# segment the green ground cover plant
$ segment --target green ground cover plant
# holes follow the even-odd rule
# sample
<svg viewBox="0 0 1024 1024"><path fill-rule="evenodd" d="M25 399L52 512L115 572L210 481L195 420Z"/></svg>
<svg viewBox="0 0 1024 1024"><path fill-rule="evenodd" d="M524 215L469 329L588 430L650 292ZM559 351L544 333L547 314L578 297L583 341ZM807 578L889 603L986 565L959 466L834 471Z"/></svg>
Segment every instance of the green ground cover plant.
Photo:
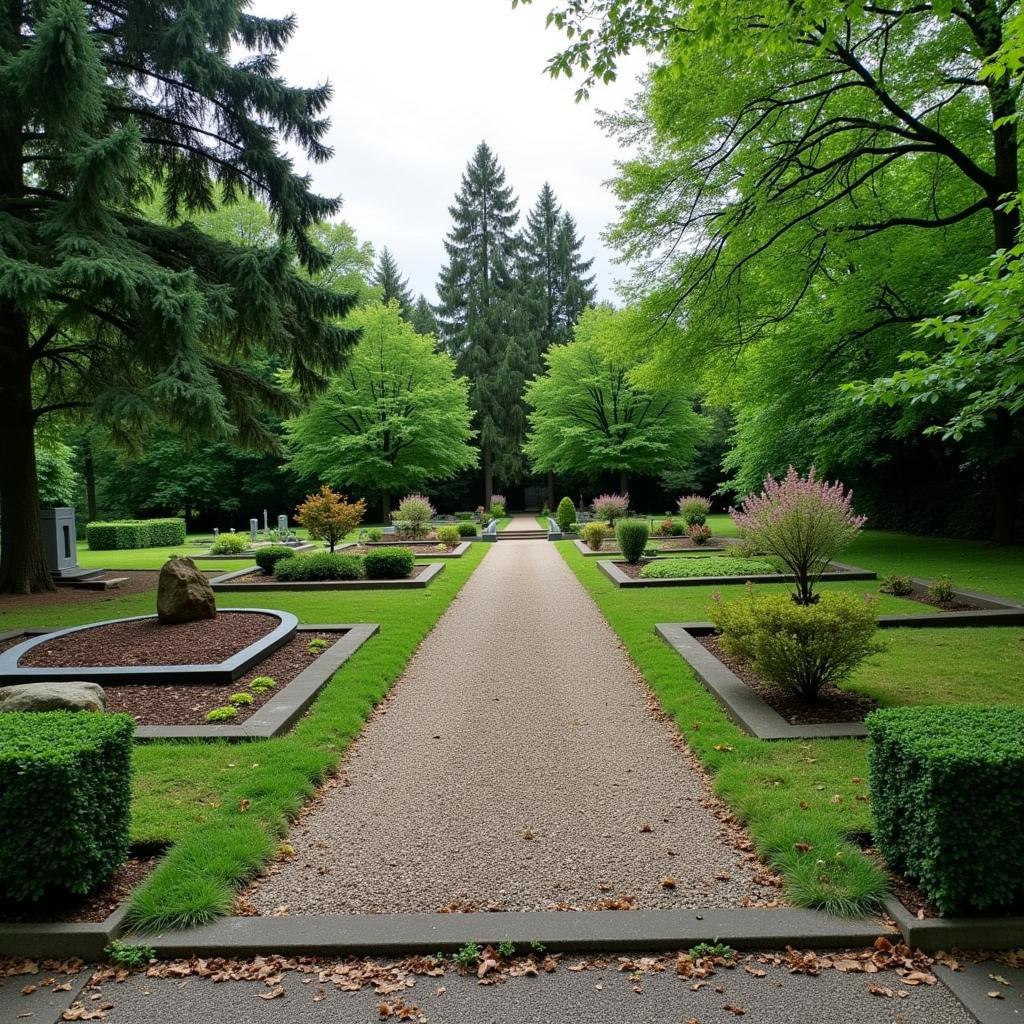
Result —
<svg viewBox="0 0 1024 1024"><path fill-rule="evenodd" d="M745 735L729 719L676 653L653 632L655 622L707 621L714 587L619 589L569 542L558 542L559 550L622 640L669 718L712 776L714 789L744 819L761 855L783 873L788 896L794 903L852 914L873 906L885 891L886 879L848 838L870 831L873 825L867 787L867 743L859 739L766 742ZM821 593L875 594L878 613L932 614L934 610L923 604L878 593L878 583L822 583ZM881 549L900 548L906 558L916 558L920 575L936 574L937 562L909 551L917 541L934 552L936 545L927 540L892 534L893 540L881 542ZM1014 564L1004 564L999 585L1012 591L1022 567L1019 555ZM788 594L787 586L765 583L754 588L760 593ZM958 542L936 546L943 558ZM874 567L884 572L887 567L876 557ZM930 630L914 641L924 643Z"/></svg>
<svg viewBox="0 0 1024 1024"><path fill-rule="evenodd" d="M644 566L639 576L644 579L662 579L725 576L741 577L772 574L779 571L775 563L765 559L707 555L660 559Z"/></svg>

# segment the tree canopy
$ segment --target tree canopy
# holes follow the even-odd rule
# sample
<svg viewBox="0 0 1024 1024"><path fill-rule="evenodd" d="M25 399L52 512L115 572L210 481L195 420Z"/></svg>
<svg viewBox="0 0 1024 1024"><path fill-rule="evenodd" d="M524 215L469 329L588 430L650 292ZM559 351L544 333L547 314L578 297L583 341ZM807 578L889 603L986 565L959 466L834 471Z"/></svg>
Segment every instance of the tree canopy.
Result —
<svg viewBox="0 0 1024 1024"><path fill-rule="evenodd" d="M0 590L24 592L50 588L39 531L34 426L47 413L88 406L118 434L130 434L157 417L192 433L258 443L268 441L256 410L288 406L285 395L245 369L244 358L258 347L287 364L300 391L314 393L341 364L356 335L338 322L355 300L309 279L329 261L308 232L338 210L338 199L318 196L279 146L285 137L315 163L332 155L323 141L330 87L293 88L279 76L275 59L295 29L295 21L248 14L244 0L135 1L121 7L55 0L44 5L16 4L0 26L0 421L6 448L0 470ZM175 228L146 218L140 210L155 182L162 192L166 220L171 223L248 194L268 205L279 238L273 247L252 247L211 237L189 222Z"/></svg>
<svg viewBox="0 0 1024 1024"><path fill-rule="evenodd" d="M637 325L636 315L604 306L586 311L578 323L573 341L551 347L545 355L546 372L529 384L525 395L533 411L529 414L530 432L525 448L534 470L593 476L616 471L620 476L620 490L626 492L629 474L655 475L684 467L693 459L706 425L693 408L692 399L673 382L635 384L630 377L637 364L628 336Z"/></svg>
<svg viewBox="0 0 1024 1024"><path fill-rule="evenodd" d="M361 335L344 370L332 377L326 390L315 398L303 412L285 423L290 465L299 476L316 483L380 494L385 513L392 493L422 488L432 481L443 480L477 463L477 452L473 446L467 380L456 376L453 357L437 350L433 337L418 335L402 317L397 302L363 306L352 313L345 323Z"/></svg>

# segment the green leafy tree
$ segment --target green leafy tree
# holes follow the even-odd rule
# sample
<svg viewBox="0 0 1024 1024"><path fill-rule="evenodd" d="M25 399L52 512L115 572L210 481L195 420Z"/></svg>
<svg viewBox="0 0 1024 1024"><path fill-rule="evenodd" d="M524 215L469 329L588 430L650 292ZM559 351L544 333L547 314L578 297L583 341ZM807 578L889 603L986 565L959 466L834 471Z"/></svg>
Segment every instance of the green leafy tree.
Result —
<svg viewBox="0 0 1024 1024"><path fill-rule="evenodd" d="M884 439L879 456L921 463L934 455L932 441L916 452L909 438L955 417L957 405L970 405L970 388L931 389L930 369L956 366L958 346L951 333L928 329L910 357L910 376L896 376L893 411L852 410L836 390L847 381L887 380L900 366L914 323L944 315L942 296L957 274L974 275L993 252L1009 251L1018 240L1019 204L1005 199L1018 194L1017 86L1011 73L990 73L993 59L1010 49L1018 56L1016 7L993 2L896 5L767 2L753 19L739 6L726 12L706 0L570 0L554 9L554 22L571 32L570 44L550 62L553 73L584 72L582 91L613 76L618 56L634 45L649 47L662 60L640 100L608 125L640 150L638 158L624 164L615 186L624 213L612 235L626 257L636 263L652 320L686 323L681 346L663 345L663 366L722 356L715 371L720 387L738 352L761 345L796 352L812 320L821 326L815 357L801 359L808 372L788 372L779 398L797 417L735 403L739 431L778 424L799 447L787 457L824 464L826 449L872 452L872 434ZM962 448L939 452L944 465L970 461L972 475L986 479L996 539L1010 539L1024 468L1024 440L1016 412L1001 405L982 416L983 425ZM811 421L808 390L816 401L818 428L809 434L801 427ZM828 314L839 307L855 311L853 318ZM892 267L884 259L887 248L899 255ZM754 360L787 361L761 353Z"/></svg>
<svg viewBox="0 0 1024 1024"><path fill-rule="evenodd" d="M313 393L341 363L355 336L336 322L352 306L352 298L312 283L299 269L315 274L327 260L309 236L309 227L337 212L338 200L316 196L279 145L285 137L315 163L332 155L323 142L330 87L294 88L279 76L276 59L296 24L249 14L242 0L134 0L128 5L87 4L81 0L51 0L45 3L8 5L0 29L0 414L5 456L0 461L0 590L16 593L50 589L37 517L39 502L34 431L41 418L56 411L89 406L120 435L136 434L157 416L197 434L230 436L246 444L267 441L255 411L265 405L286 406L284 395L246 370L243 359L258 346L288 364L299 390ZM215 239L190 224L172 228L143 217L138 209L154 181L160 183L167 221L212 209L217 194L227 203L246 193L266 201L280 239L272 248L254 248Z"/></svg>
<svg viewBox="0 0 1024 1024"><path fill-rule="evenodd" d="M461 186L450 209L453 225L444 242L448 260L439 277L437 314L441 339L471 382L471 399L477 420L484 475L484 505L489 508L496 478L514 481L522 471L521 446L527 424L521 394L530 369L531 336L529 319L515 274L517 257L517 200L493 151L483 142L477 148L462 177Z"/></svg>
<svg viewBox="0 0 1024 1024"><path fill-rule="evenodd" d="M359 307L345 323L362 334L344 370L332 377L326 391L314 398L306 410L286 422L290 465L302 478L379 495L386 522L392 492L416 490L434 480L443 480L477 463L477 453L473 446L467 380L456 376L453 358L435 349L433 339L416 334L402 317L397 303Z"/></svg>
<svg viewBox="0 0 1024 1024"><path fill-rule="evenodd" d="M586 311L578 323L574 341L550 348L545 356L547 371L527 387L526 398L532 408L526 452L535 471L576 472L592 476L612 471L620 473L619 489L624 494L628 489L628 474L656 475L693 457L705 424L694 410L692 399L672 383L636 386L629 377L636 364L625 341L636 324L636 314L601 307Z"/></svg>
<svg viewBox="0 0 1024 1024"><path fill-rule="evenodd" d="M379 256L372 279L372 284L379 289L381 300L385 305L392 301L397 302L405 320L411 320L414 310L412 296L407 279L402 276L397 261L388 248L384 247Z"/></svg>

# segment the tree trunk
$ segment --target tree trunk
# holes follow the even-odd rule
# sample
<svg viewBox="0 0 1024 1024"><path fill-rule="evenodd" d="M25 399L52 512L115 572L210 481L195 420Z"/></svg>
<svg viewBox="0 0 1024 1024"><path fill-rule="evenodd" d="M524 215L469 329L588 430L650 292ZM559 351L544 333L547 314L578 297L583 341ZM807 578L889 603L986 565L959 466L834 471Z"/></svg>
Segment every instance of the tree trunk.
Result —
<svg viewBox="0 0 1024 1024"><path fill-rule="evenodd" d="M1020 453L1012 416L1006 409L999 409L996 414L994 430L994 451L1004 453L1003 457L992 460L990 475L992 498L992 539L996 544L1008 545L1016 542L1016 521L1021 491L1021 476L1024 471L1024 458Z"/></svg>
<svg viewBox="0 0 1024 1024"><path fill-rule="evenodd" d="M84 461L83 470L85 482L87 513L87 520L91 522L97 520L96 482L95 467L90 438L86 437L84 443Z"/></svg>
<svg viewBox="0 0 1024 1024"><path fill-rule="evenodd" d="M553 472L549 471L546 478L547 484L547 503L549 511L553 516L556 510L555 499L555 478Z"/></svg>
<svg viewBox="0 0 1024 1024"><path fill-rule="evenodd" d="M45 560L39 516L39 502L31 386L32 366L26 317L16 308L0 306L0 435L3 439L3 456L0 460L0 592L24 594L56 590Z"/></svg>
<svg viewBox="0 0 1024 1024"><path fill-rule="evenodd" d="M619 486L621 495L626 495L628 492L628 475L626 470L622 469L620 472L620 479Z"/></svg>
<svg viewBox="0 0 1024 1024"><path fill-rule="evenodd" d="M390 520L390 508L391 504L390 493L389 489L381 489L381 502L382 522L385 526L389 524Z"/></svg>
<svg viewBox="0 0 1024 1024"><path fill-rule="evenodd" d="M493 491L493 466L492 453L489 446L484 446L482 453L483 457L484 489L484 507L486 512L489 512L492 503Z"/></svg>

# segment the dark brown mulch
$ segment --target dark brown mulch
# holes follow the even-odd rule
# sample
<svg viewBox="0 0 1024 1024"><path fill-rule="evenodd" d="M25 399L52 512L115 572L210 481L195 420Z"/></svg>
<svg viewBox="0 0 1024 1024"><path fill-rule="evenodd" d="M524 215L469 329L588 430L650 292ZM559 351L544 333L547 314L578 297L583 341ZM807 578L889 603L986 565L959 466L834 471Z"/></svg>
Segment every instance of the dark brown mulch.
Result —
<svg viewBox="0 0 1024 1024"><path fill-rule="evenodd" d="M725 653L715 636L707 635L696 638L701 645L723 663L785 719L792 724L819 724L839 722L861 722L867 714L878 706L876 701L868 697L846 691L834 686L826 686L820 691L818 702L810 705L794 693L766 683L758 677L748 664Z"/></svg>
<svg viewBox="0 0 1024 1024"><path fill-rule="evenodd" d="M659 538L655 537L650 541L661 550L666 551L678 550L697 551L703 551L722 550L722 544L713 538L703 545L695 544L689 537L681 537Z"/></svg>
<svg viewBox="0 0 1024 1024"><path fill-rule="evenodd" d="M258 569L245 575L232 578L227 584L256 583L272 584L277 582L272 575L269 575ZM429 568L427 564L415 564L410 574L402 579L412 580L418 577ZM323 583L325 587L330 583L363 582L387 582L384 580L363 580L355 581L329 580L323 581L317 580L308 582ZM342 554L349 554L347 550Z"/></svg>
<svg viewBox="0 0 1024 1024"><path fill-rule="evenodd" d="M239 707L237 716L224 724L229 725L241 724L261 706L271 699L323 653L309 653L308 646L313 639L322 638L332 644L345 635L343 631L330 632L303 632L295 634L291 640L255 666L244 676L228 684L216 685L129 684L104 687L108 711L129 713L141 725L185 725L206 724L206 713L214 708L228 705L231 694L248 691L253 697L253 704ZM269 676L277 682L276 687L261 694L252 693L247 686L256 676Z"/></svg>
<svg viewBox="0 0 1024 1024"><path fill-rule="evenodd" d="M68 667L215 664L223 661L270 633L280 623L276 617L256 612L220 613L213 619L175 625L161 625L155 617L138 620L123 620L63 635L35 647L19 659L19 665L26 667Z"/></svg>
<svg viewBox="0 0 1024 1024"><path fill-rule="evenodd" d="M97 923L103 921L118 908L157 866L161 854L145 850L139 850L134 852L109 881L85 897L63 897L59 903L52 900L26 905L0 902L0 923L26 923L49 922L76 923Z"/></svg>
<svg viewBox="0 0 1024 1024"><path fill-rule="evenodd" d="M435 533L432 532L425 537L414 539L394 539L384 538L380 541L374 542L370 542L370 549L390 546L407 547L414 548L429 545L433 546L438 543L437 538Z"/></svg>
<svg viewBox="0 0 1024 1024"><path fill-rule="evenodd" d="M628 576L636 579L641 578L641 570L647 565L656 560L651 558L642 558L637 564L631 564L625 561L615 561L615 566Z"/></svg>
<svg viewBox="0 0 1024 1024"><path fill-rule="evenodd" d="M982 610L980 606L968 603L953 602L944 604L937 601L928 594L915 591L908 595L898 595L902 598L911 600L936 608L940 611L946 612L955 611L973 611Z"/></svg>

